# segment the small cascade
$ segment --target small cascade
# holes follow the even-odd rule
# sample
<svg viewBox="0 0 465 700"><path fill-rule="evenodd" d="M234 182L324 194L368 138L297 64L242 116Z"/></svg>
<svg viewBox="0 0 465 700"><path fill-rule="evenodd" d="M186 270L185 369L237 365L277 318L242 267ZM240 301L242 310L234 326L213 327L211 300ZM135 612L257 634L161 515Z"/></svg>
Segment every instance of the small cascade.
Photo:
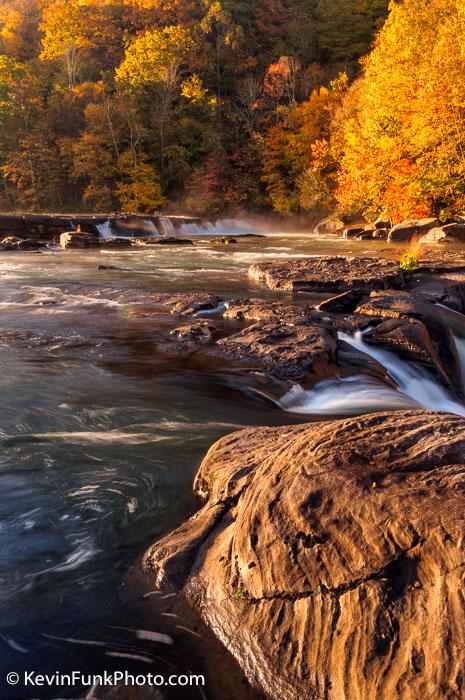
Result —
<svg viewBox="0 0 465 700"><path fill-rule="evenodd" d="M204 226L194 222L189 223L182 223L180 227L180 233L188 237L203 235L209 232L207 230Z"/></svg>
<svg viewBox="0 0 465 700"><path fill-rule="evenodd" d="M446 306L439 303L435 305L440 309L441 315L446 323L449 325L453 332L457 351L460 363L462 378L462 383L465 390L465 315Z"/></svg>
<svg viewBox="0 0 465 700"><path fill-rule="evenodd" d="M103 223L97 225L97 229L99 233L99 238L103 239L107 239L115 237L114 236L114 235L111 222L112 221L108 220Z"/></svg>
<svg viewBox="0 0 465 700"><path fill-rule="evenodd" d="M162 235L169 237L174 237L176 234L175 228L172 220L166 217L159 217L159 224L161 231Z"/></svg>
<svg viewBox="0 0 465 700"><path fill-rule="evenodd" d="M403 360L394 353L390 351L377 348L370 345L364 341L362 332L358 332L353 336L343 333L339 333L339 339L343 340L359 351L371 357L380 363L397 385L400 391L415 401L417 405L427 409L452 413L465 416L465 406L453 400L448 391L437 382L426 369L414 363Z"/></svg>
<svg viewBox="0 0 465 700"><path fill-rule="evenodd" d="M305 390L300 386L294 386L278 403L281 409L290 412L310 415L347 416L379 411L418 408L418 404L407 396L396 390L388 387L368 376L358 375L355 376L325 380L316 385L310 390Z"/></svg>
<svg viewBox="0 0 465 700"><path fill-rule="evenodd" d="M145 224L147 228L146 235L149 237L159 237L160 234L155 224L152 220L144 219L144 224Z"/></svg>
<svg viewBox="0 0 465 700"><path fill-rule="evenodd" d="M304 390L301 386L294 387L278 402L284 410L298 413L320 415L330 414L345 415L359 414L370 411L412 408L422 408L465 416L465 406L454 400L446 389L436 382L426 369L414 363L403 360L393 352L377 348L366 343L361 332L351 336L345 333L339 333L339 339L347 343L360 352L371 357L384 367L398 388L392 389L369 377L364 375L325 380L310 390Z"/></svg>

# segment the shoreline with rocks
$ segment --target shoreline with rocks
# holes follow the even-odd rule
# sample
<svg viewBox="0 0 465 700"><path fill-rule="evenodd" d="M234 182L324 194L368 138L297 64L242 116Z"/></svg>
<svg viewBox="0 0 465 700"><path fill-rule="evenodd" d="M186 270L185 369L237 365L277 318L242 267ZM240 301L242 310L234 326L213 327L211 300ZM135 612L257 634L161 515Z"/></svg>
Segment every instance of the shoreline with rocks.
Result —
<svg viewBox="0 0 465 700"><path fill-rule="evenodd" d="M210 449L197 474L193 490L206 504L191 519L153 545L145 557L145 567L152 572L158 588L181 592L237 661L253 687L275 700L366 698L460 697L465 691L465 679L459 671L465 614L461 593L464 565L462 543L465 536L465 420L457 415L416 409L369 413L355 417L304 422L281 428L250 428L224 438ZM404 273L393 260L336 256L262 263L250 266L250 277L260 286L299 293L324 292L330 297L318 306L303 301L285 302L252 297L223 301L212 295L160 295L159 312L172 317L176 327L167 330L167 351L218 374L228 372L259 382L258 394L270 398L297 382L305 388L341 374L349 376L361 370L391 385L385 369L341 340L341 333L364 329L364 341L424 368L458 403L464 400L463 367L448 314L465 314L465 254L429 253L412 274Z"/></svg>
<svg viewBox="0 0 465 700"><path fill-rule="evenodd" d="M194 484L194 492L204 503L196 514L152 545L144 558L145 569L159 592L186 602L232 655L255 692L275 700L376 698L461 697L465 684L459 668L465 612L460 592L464 568L465 508L465 252L434 248L419 254L416 269L401 269L396 246L358 255L303 255L274 259L268 252L249 267L245 294L211 293L206 284L198 291L130 293L127 318L150 325L157 338L150 360L159 371L176 366L248 395L285 414L285 427L247 428L215 442L202 462ZM157 238L139 235L102 237L87 223L68 225L45 245L78 250L160 245L195 245L190 238L160 234ZM463 225L429 220L390 228L386 240L408 244L428 236L438 242L438 229ZM10 236L2 250L37 251L45 244L43 240ZM346 229L333 232L334 239L371 240L365 228L352 236ZM211 246L235 246L234 236L224 235L210 239ZM118 273L132 270L103 263L97 270ZM384 231L386 222L380 221L374 231ZM249 233L243 237L255 239L261 234ZM414 384L410 393L401 382Z"/></svg>

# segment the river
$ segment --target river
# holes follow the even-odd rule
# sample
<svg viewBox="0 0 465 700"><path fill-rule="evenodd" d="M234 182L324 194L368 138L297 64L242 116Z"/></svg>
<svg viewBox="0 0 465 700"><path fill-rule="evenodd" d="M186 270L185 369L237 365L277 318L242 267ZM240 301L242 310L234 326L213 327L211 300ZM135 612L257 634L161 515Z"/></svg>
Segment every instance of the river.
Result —
<svg viewBox="0 0 465 700"><path fill-rule="evenodd" d="M161 363L157 351L157 323L136 311L150 306L150 294L155 291L212 291L223 299L243 295L272 295L252 287L246 272L251 262L335 252L377 254L387 244L335 240L318 241L301 235L274 234L264 239L250 239L234 246L216 247L200 236L192 248L144 247L129 250L0 254L1 366L0 438L2 445L0 461L0 674L34 669L44 673L74 669L88 672L145 666L136 660L114 657L117 653L153 658L152 669L164 674L169 669L203 669L205 662L197 648L198 630L182 630L177 618L145 614L139 598L127 594L130 567L137 567L146 546L188 517L198 506L190 487L202 455L216 439L243 426L289 423L288 414L216 382L215 378ZM84 697L86 692L34 689L26 693L3 686L1 699ZM135 643L134 630L140 627L172 636L174 645ZM163 697L220 699L219 691L189 689L166 692ZM127 271L97 271L100 264L122 267ZM237 686L227 697L241 699L243 690Z"/></svg>

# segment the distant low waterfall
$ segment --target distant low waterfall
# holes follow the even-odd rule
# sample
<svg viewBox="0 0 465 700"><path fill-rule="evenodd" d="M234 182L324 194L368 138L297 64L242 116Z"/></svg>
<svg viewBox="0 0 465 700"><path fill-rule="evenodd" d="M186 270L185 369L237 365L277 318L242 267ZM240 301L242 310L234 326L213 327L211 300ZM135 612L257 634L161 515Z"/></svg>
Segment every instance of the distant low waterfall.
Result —
<svg viewBox="0 0 465 700"><path fill-rule="evenodd" d="M163 235L167 237L174 237L176 233L174 225L171 219L164 217L159 217L159 226L160 230L159 232Z"/></svg>
<svg viewBox="0 0 465 700"><path fill-rule="evenodd" d="M115 237L114 236L111 221L107 220L106 222L97 225L97 229L99 233L99 237L103 239L107 239Z"/></svg>

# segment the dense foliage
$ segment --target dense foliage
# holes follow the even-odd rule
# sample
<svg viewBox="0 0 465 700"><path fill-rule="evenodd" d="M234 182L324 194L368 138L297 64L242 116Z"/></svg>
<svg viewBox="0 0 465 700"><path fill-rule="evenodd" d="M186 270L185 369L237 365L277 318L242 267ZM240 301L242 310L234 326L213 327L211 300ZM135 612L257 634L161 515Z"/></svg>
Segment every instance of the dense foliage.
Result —
<svg viewBox="0 0 465 700"><path fill-rule="evenodd" d="M376 212L383 210L395 221L408 217L463 211L465 207L465 56L463 45L465 34L465 0L405 0L400 3L391 2L389 18L377 39L375 48L364 62L364 75L354 83L345 99L343 108L333 123L333 155L340 169L336 195L342 209L364 208Z"/></svg>
<svg viewBox="0 0 465 700"><path fill-rule="evenodd" d="M387 13L387 0L0 0L0 206L4 209L150 210L167 204L199 212L272 207L281 212L330 206L337 187L337 170L333 152L331 123L339 117L348 85L360 70L359 58L367 52ZM361 178L355 156L349 154L343 163L349 178Z"/></svg>

